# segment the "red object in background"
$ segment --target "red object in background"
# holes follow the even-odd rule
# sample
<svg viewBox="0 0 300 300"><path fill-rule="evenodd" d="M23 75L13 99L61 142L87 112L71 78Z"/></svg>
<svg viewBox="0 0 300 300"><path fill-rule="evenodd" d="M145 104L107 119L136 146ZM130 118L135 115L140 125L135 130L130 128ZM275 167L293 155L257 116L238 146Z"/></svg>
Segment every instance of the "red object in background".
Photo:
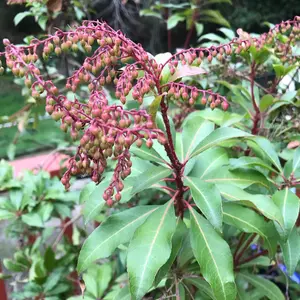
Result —
<svg viewBox="0 0 300 300"><path fill-rule="evenodd" d="M66 166L66 162L69 157L68 155L57 153L41 153L41 154L30 156L19 158L9 163L14 167L15 175L19 175L23 170L44 170L49 172L52 177L60 175L60 171L62 167ZM61 162L65 160L64 164Z"/></svg>
<svg viewBox="0 0 300 300"><path fill-rule="evenodd" d="M0 299L3 300L7 300L6 289L4 280L0 280ZM0 272L2 272L2 268L1 263L0 261Z"/></svg>

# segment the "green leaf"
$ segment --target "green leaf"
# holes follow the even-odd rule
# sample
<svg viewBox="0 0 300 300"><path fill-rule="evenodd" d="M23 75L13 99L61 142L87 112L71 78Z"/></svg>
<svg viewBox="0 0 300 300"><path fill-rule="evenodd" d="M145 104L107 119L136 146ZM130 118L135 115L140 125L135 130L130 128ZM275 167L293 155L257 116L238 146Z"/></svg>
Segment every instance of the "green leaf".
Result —
<svg viewBox="0 0 300 300"><path fill-rule="evenodd" d="M229 22L225 19L219 11L215 10L208 9L204 10L202 9L200 13L201 15L201 20L211 22L228 27L230 27L230 26Z"/></svg>
<svg viewBox="0 0 300 300"><path fill-rule="evenodd" d="M149 113L151 117L154 124L156 123L156 118L157 112L160 106L161 101L164 95L159 95L155 97L155 98L150 105L148 109L149 111Z"/></svg>
<svg viewBox="0 0 300 300"><path fill-rule="evenodd" d="M104 293L107 288L112 277L112 268L110 264L106 263L107 264L98 265L94 265L88 269L87 273L83 274L83 279L85 283L87 292L91 294L97 299L102 298L103 293Z"/></svg>
<svg viewBox="0 0 300 300"><path fill-rule="evenodd" d="M14 25L17 26L25 17L29 16L33 16L33 14L29 11L23 11L25 12L21 12L17 14L14 18Z"/></svg>
<svg viewBox="0 0 300 300"><path fill-rule="evenodd" d="M222 232L222 200L219 191L214 184L204 182L200 179L193 177L185 177L184 182L186 186L190 187L191 193L194 201L197 206L210 222L217 231Z"/></svg>
<svg viewBox="0 0 300 300"><path fill-rule="evenodd" d="M10 259L4 258L3 260L3 264L7 270L14 272L23 272L28 268L22 264L15 262L14 261Z"/></svg>
<svg viewBox="0 0 300 300"><path fill-rule="evenodd" d="M44 223L41 217L38 213L29 213L27 214L23 214L22 217L21 216L23 222L30 226L39 227L44 227Z"/></svg>
<svg viewBox="0 0 300 300"><path fill-rule="evenodd" d="M272 282L260 276L252 275L248 273L240 272L236 274L239 279L239 277L245 280L255 287L265 296L269 299L272 300L284 300L285 298L284 296L278 287Z"/></svg>
<svg viewBox="0 0 300 300"><path fill-rule="evenodd" d="M96 187L96 186L95 182L90 182L84 186L80 193L79 202L81 204L87 201L88 201L89 198L91 194Z"/></svg>
<svg viewBox="0 0 300 300"><path fill-rule="evenodd" d="M299 167L300 169L300 147L299 147L295 150L293 160L293 168L292 172L295 173L295 172Z"/></svg>
<svg viewBox="0 0 300 300"><path fill-rule="evenodd" d="M138 176L136 178L135 185L132 190L132 194L135 194L144 190L150 187L162 179L169 176L172 172L172 170L168 168L166 168L162 166L154 166L153 164L153 166Z"/></svg>
<svg viewBox="0 0 300 300"><path fill-rule="evenodd" d="M247 268L258 265L258 266L269 267L271 263L269 258L266 256L260 256L248 262L244 263L243 262L240 266L239 264L239 268Z"/></svg>
<svg viewBox="0 0 300 300"><path fill-rule="evenodd" d="M237 159L231 159L229 160L230 164L230 170L233 170L241 168L246 168L261 167L268 170L273 172L277 172L277 171L273 169L270 165L266 163L262 160L260 158L256 157L255 157L244 156Z"/></svg>
<svg viewBox="0 0 300 300"><path fill-rule="evenodd" d="M164 160L156 150L152 148L150 150L143 142L143 144L140 148L134 145L130 148L130 150L133 154L142 159L159 163L163 163L164 165L166 162Z"/></svg>
<svg viewBox="0 0 300 300"><path fill-rule="evenodd" d="M167 30L171 30L172 28L176 27L178 23L184 21L185 19L184 17L178 14L173 14L172 16L168 18L167 23Z"/></svg>
<svg viewBox="0 0 300 300"><path fill-rule="evenodd" d="M284 172L282 168L277 154L269 140L268 140L265 138L256 136L256 137L253 138L253 141L260 147L261 151L263 151L266 156L274 165L280 172Z"/></svg>
<svg viewBox="0 0 300 300"><path fill-rule="evenodd" d="M2 220L6 220L16 217L15 213L8 211L4 209L0 209L0 221Z"/></svg>
<svg viewBox="0 0 300 300"><path fill-rule="evenodd" d="M194 149L198 146L201 141L211 133L212 133L214 129L214 125L212 122L205 120L197 116L193 117L195 118L189 118L189 120L184 124L182 133L183 157L182 162L187 161L193 152Z"/></svg>
<svg viewBox="0 0 300 300"><path fill-rule="evenodd" d="M151 214L147 220L135 232L133 238L130 243L128 251L127 266L129 277L131 295L133 300L141 299L145 295L152 285L158 271L166 262L170 256L171 252L171 240L176 228L176 220L173 201L171 200Z"/></svg>
<svg viewBox="0 0 300 300"><path fill-rule="evenodd" d="M160 13L154 11L150 9L142 9L144 10L140 10L140 16L154 17L157 18L162 19L162 15L161 17Z"/></svg>
<svg viewBox="0 0 300 300"><path fill-rule="evenodd" d="M215 296L214 295L210 285L204 280L201 278L185 278L183 281L184 283L195 286L197 289L202 291L208 296L212 299L216 300Z"/></svg>
<svg viewBox="0 0 300 300"><path fill-rule="evenodd" d="M171 254L169 258L165 264L161 267L157 274L155 278L155 285L158 285L166 275L170 269L176 258L177 254L178 254L181 247L186 233L187 233L187 229L183 221L179 218L178 217L177 222L176 230L172 238L172 247Z"/></svg>
<svg viewBox="0 0 300 300"><path fill-rule="evenodd" d="M189 176L198 177L201 179L211 172L229 163L229 160L227 151L223 148L212 148L205 151L199 155L188 162L185 168L186 174L185 172L185 176L189 174L188 168L190 163L193 163L192 169ZM191 161L196 160L193 162Z"/></svg>
<svg viewBox="0 0 300 300"><path fill-rule="evenodd" d="M90 195L88 199L84 204L83 214L85 219L85 223L87 223L91 220L95 219L95 218L101 211L106 203L102 196L104 192L108 185L108 182L109 181L105 180L95 187L95 188L90 194Z"/></svg>
<svg viewBox="0 0 300 300"><path fill-rule="evenodd" d="M235 201L240 202L247 206L255 208L266 217L277 222L283 227L283 219L279 209L269 196L257 194L253 195L243 190L236 186L228 184L217 185L217 186L222 196L226 199L230 201Z"/></svg>
<svg viewBox="0 0 300 300"><path fill-rule="evenodd" d="M273 64L273 68L275 72L276 76L277 77L279 78L284 75L284 66L281 64Z"/></svg>
<svg viewBox="0 0 300 300"><path fill-rule="evenodd" d="M38 19L38 25L40 26L43 31L47 30L46 29L47 22L48 20L48 16L46 15L41 15Z"/></svg>
<svg viewBox="0 0 300 300"><path fill-rule="evenodd" d="M212 147L216 146L225 141L236 138L249 137L251 137L251 134L242 131L234 128L227 127L223 127L217 129L210 134L203 140L200 143L193 151L191 157L195 156L208 149Z"/></svg>
<svg viewBox="0 0 300 300"><path fill-rule="evenodd" d="M296 268L300 258L300 250L299 252L300 246L300 237L297 231L297 227L294 227L291 232L286 242L281 241L280 243L283 255L284 262L287 268L288 272L288 273L291 277L295 271Z"/></svg>
<svg viewBox="0 0 300 300"><path fill-rule="evenodd" d="M93 231L85 241L80 252L78 260L77 271L81 273L94 261L101 258L105 258L111 255L116 248L121 244L126 243L130 241L135 231L152 213L159 208L156 206L139 206L111 216Z"/></svg>
<svg viewBox="0 0 300 300"><path fill-rule="evenodd" d="M198 38L199 37L199 35L200 37L203 32L204 28L203 24L196 22L195 21L195 26Z"/></svg>
<svg viewBox="0 0 300 300"><path fill-rule="evenodd" d="M274 97L272 95L268 94L262 97L260 101L259 106L261 112L265 112L270 106L274 101Z"/></svg>
<svg viewBox="0 0 300 300"><path fill-rule="evenodd" d="M204 181L217 184L217 185L221 184L225 184L229 183L243 189L255 184L263 187L268 190L270 189L270 184L266 177L258 171L246 169L247 170L240 169L229 171L228 166L224 166L209 173L203 177Z"/></svg>
<svg viewBox="0 0 300 300"><path fill-rule="evenodd" d="M251 233L258 233L265 241L268 247L270 253L272 253L272 244L269 238L272 233L272 230L274 227L272 223L266 221L263 216L259 215L253 210L249 208L244 207L240 205L231 203L224 203L223 207L223 211L224 223L228 224L237 228L244 232Z"/></svg>
<svg viewBox="0 0 300 300"><path fill-rule="evenodd" d="M284 190L278 191L272 196L272 198L274 202L278 207L282 215L283 219L284 228L283 230L280 226L278 229L276 225L276 227L280 235L286 240L295 224L298 217L299 211L299 199L294 193L290 191L288 187L287 186Z"/></svg>
<svg viewBox="0 0 300 300"><path fill-rule="evenodd" d="M191 207L189 207L190 212L191 224L190 232L191 236L191 243L194 254L200 266L201 272L206 281L209 283L212 288L215 298L219 300L234 300L236 296L236 289L234 281L233 261L230 249L228 245L213 228L207 220L200 215Z"/></svg>

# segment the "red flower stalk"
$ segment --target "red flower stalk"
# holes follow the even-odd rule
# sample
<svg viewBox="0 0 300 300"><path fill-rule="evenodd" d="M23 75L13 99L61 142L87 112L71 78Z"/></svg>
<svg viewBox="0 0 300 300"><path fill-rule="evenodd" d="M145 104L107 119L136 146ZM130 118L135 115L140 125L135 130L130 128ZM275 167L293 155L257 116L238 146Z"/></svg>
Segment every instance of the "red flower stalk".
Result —
<svg viewBox="0 0 300 300"><path fill-rule="evenodd" d="M82 25L70 31L59 31L43 40L32 40L30 46L15 46L6 39L3 41L6 48L4 53L0 53L0 57L5 55L7 65L14 75L25 78L25 83L32 91L33 98L46 97L46 110L56 121L61 120L61 130L70 132L71 137L75 140L80 140L80 145L75 156L69 160L69 167L61 181L68 188L71 175L80 174L89 174L94 182L99 182L110 157L117 161L113 177L109 186L104 193L103 197L109 205L113 205L113 196L115 201L120 201L123 187L122 180L131 174L131 165L129 149L133 143L140 147L145 139L146 146L151 147L155 138L164 145L174 170L175 180L179 191L176 196L182 197L184 188L181 177L184 165L180 163L176 155L168 121L165 97L174 102L185 101L190 107L198 101L209 105L212 109L220 105L226 111L229 105L226 98L209 90L201 90L179 82L161 83L163 69L168 67L171 75L184 64L198 66L205 58L209 63L214 56L219 60L223 60L227 56L236 55L252 46L259 48L266 44L275 43L277 32L287 33L289 43L283 44L279 42L277 50L284 59L293 59L290 54L291 45L299 38L299 16L292 21L287 21L275 26L269 33L263 35L258 39L254 39L249 36L237 38L225 45L207 48L191 48L175 54L165 64L158 64L144 49L127 38L119 31L115 31L105 23L97 21L84 21ZM63 52L70 51L78 51L79 46L92 55L86 58L79 69L74 72L72 76L67 79L66 88L74 92L73 102L60 92L58 88L52 81L47 79L40 73L38 61L38 53L42 50L43 59L48 59L52 53L59 55ZM166 129L166 136L161 130L157 129L150 114L145 110L126 110L126 103L130 94L139 104L143 103L144 96L148 94L157 96L162 94L161 109ZM76 94L81 84L88 85L89 92L88 103L83 103ZM115 96L121 103L112 103L102 86L115 85ZM179 198L176 203L183 203Z"/></svg>

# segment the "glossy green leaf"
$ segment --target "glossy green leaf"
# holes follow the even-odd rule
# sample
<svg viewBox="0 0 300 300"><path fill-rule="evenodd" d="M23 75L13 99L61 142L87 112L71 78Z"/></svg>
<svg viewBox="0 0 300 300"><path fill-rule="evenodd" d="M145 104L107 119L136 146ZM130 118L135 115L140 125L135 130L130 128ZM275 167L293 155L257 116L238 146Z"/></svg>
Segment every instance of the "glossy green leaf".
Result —
<svg viewBox="0 0 300 300"><path fill-rule="evenodd" d="M216 146L225 141L236 138L249 137L251 137L251 135L238 129L233 128L229 127L223 127L217 129L210 134L203 140L198 145L193 151L191 157L195 156L208 149L212 147Z"/></svg>
<svg viewBox="0 0 300 300"><path fill-rule="evenodd" d="M258 185L268 190L270 189L270 184L266 177L259 172L255 170L245 170L241 169L229 171L227 166L223 166L209 173L202 178L204 181L217 184L231 184L244 189L252 185Z"/></svg>
<svg viewBox="0 0 300 300"><path fill-rule="evenodd" d="M89 197L84 204L83 214L85 219L85 223L90 222L88 221L94 220L101 211L106 203L102 196L104 192L108 185L108 182L109 181L105 180L95 187L95 189L90 193Z"/></svg>
<svg viewBox="0 0 300 300"><path fill-rule="evenodd" d="M299 198L292 192L286 187L284 190L278 191L272 196L272 198L274 202L278 207L282 215L283 219L284 227L284 231L281 227L277 228L278 231L281 236L286 240L288 237L292 229L293 228L298 217L299 211Z"/></svg>
<svg viewBox="0 0 300 300"><path fill-rule="evenodd" d="M287 268L288 272L288 273L291 277L295 271L295 270L300 259L300 250L299 252L300 246L300 237L297 231L297 227L294 227L291 232L286 242L281 241L280 243L283 255L284 262Z"/></svg>
<svg viewBox="0 0 300 300"><path fill-rule="evenodd" d="M83 272L93 261L110 256L119 245L130 241L135 231L152 213L159 208L156 206L139 206L127 210L117 214L112 215L92 232L85 241L79 255L77 269L79 273Z"/></svg>
<svg viewBox="0 0 300 300"><path fill-rule="evenodd" d="M260 148L264 153L269 160L279 171L283 172L278 156L272 145L269 140L268 140L265 138L256 136L256 137L253 138L253 140Z"/></svg>
<svg viewBox="0 0 300 300"><path fill-rule="evenodd" d="M130 150L133 154L142 159L146 160L165 164L165 162L164 160L155 149L151 148L151 149L148 148L144 142L143 144L140 148L134 145L130 148Z"/></svg>
<svg viewBox="0 0 300 300"><path fill-rule="evenodd" d="M14 18L14 23L16 27L25 17L29 16L33 16L32 12L28 11L23 11L25 12L21 12L17 14Z"/></svg>
<svg viewBox="0 0 300 300"><path fill-rule="evenodd" d="M197 206L210 222L214 228L220 232L222 232L222 200L219 191L214 184L208 183L200 179L193 177L184 177L184 184L189 187L194 201Z"/></svg>
<svg viewBox="0 0 300 300"><path fill-rule="evenodd" d="M194 150L200 142L214 130L214 124L211 122L195 116L195 117L190 119L186 122L185 122L182 133L183 155L184 159L181 161L183 162L188 160Z"/></svg>
<svg viewBox="0 0 300 300"><path fill-rule="evenodd" d="M154 166L153 164L153 166L138 176L136 178L135 185L132 190L132 194L135 194L148 188L162 179L169 176L172 172L172 170L168 168L166 168L162 166Z"/></svg>
<svg viewBox="0 0 300 300"><path fill-rule="evenodd" d="M260 167L270 171L277 172L270 165L266 163L262 160L260 158L256 157L255 157L244 156L237 159L230 159L230 170L234 170L240 168L251 168Z"/></svg>
<svg viewBox="0 0 300 300"><path fill-rule="evenodd" d="M130 289L132 297L132 300L139 300L144 296L151 287L158 271L166 262L170 256L171 252L171 245L172 237L176 228L176 220L173 201L171 200L151 214L147 220L135 232L128 248L127 267L129 275Z"/></svg>
<svg viewBox="0 0 300 300"><path fill-rule="evenodd" d="M237 228L244 232L251 233L256 233L260 235L265 241L270 252L272 251L272 244L270 240L273 228L275 229L272 223L266 221L264 217L258 214L253 210L249 208L236 204L230 203L224 203L223 207L223 211L224 223L228 224Z"/></svg>
<svg viewBox="0 0 300 300"><path fill-rule="evenodd" d="M239 277L243 279L248 282L255 287L265 296L269 299L272 300L284 300L285 298L280 289L272 282L260 276L242 272L238 272L240 273L237 273L237 277Z"/></svg>
<svg viewBox="0 0 300 300"><path fill-rule="evenodd" d="M300 169L300 147L299 147L295 150L293 160L293 171L291 172L295 172L299 167Z"/></svg>
<svg viewBox="0 0 300 300"><path fill-rule="evenodd" d="M225 299L226 300L235 299L236 295L236 289L234 281L233 262L232 255L229 247L225 240L223 240L206 219L205 219L192 208L190 206L191 229L190 227L191 243L194 254L200 266L200 269L203 276L212 288L215 298L219 300Z"/></svg>
<svg viewBox="0 0 300 300"><path fill-rule="evenodd" d="M212 148L207 150L190 160L189 161L185 167L185 175L189 175L193 177L197 177L201 179L203 179L206 175L215 170L229 163L229 160L227 151L223 148ZM192 163L193 164L191 167L188 165ZM192 168L190 172L189 173L189 168ZM195 160L194 162L192 161Z"/></svg>
<svg viewBox="0 0 300 300"><path fill-rule="evenodd" d="M279 209L269 196L265 195L257 194L251 194L247 192L236 186L228 184L219 184L217 186L222 196L226 199L230 201L237 201L242 203L247 206L256 208L259 212L269 219L274 220L283 227L283 219Z"/></svg>
<svg viewBox="0 0 300 300"><path fill-rule="evenodd" d="M178 217L177 222L176 230L172 238L172 247L171 254L169 258L165 264L161 267L157 274L155 278L155 285L158 285L161 281L167 274L175 260L178 253L182 245L183 240L187 231L186 224L185 226L184 222L179 218Z"/></svg>

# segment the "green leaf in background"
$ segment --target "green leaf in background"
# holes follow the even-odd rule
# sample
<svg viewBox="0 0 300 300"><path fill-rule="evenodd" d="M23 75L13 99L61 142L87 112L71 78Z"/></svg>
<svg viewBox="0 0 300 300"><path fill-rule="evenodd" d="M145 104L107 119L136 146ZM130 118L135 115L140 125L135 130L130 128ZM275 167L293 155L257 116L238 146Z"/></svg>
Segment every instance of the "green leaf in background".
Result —
<svg viewBox="0 0 300 300"><path fill-rule="evenodd" d="M201 179L211 172L229 163L229 160L227 151L223 148L212 148L205 151L192 159L186 164L185 169L185 175L189 175L193 177L197 177ZM191 167L193 169L190 171ZM192 166L189 165L192 164Z"/></svg>
<svg viewBox="0 0 300 300"><path fill-rule="evenodd" d="M167 23L167 29L170 30L175 27L176 27L178 23L184 21L185 19L184 17L178 14L172 14L171 17L168 18Z"/></svg>
<svg viewBox="0 0 300 300"><path fill-rule="evenodd" d="M222 218L223 220L222 211L222 200L219 191L214 184L209 183L205 182L200 179L193 177L185 177L184 184L189 187L194 201L197 206L200 210L206 217L215 229L222 233Z"/></svg>
<svg viewBox="0 0 300 300"><path fill-rule="evenodd" d="M234 226L244 232L251 233L256 233L260 235L265 241L269 250L269 252L273 257L272 248L272 244L270 240L272 233L272 228L274 232L275 229L272 223L266 221L264 217L258 214L253 210L249 208L236 204L230 203L224 203L223 207L223 211L224 223Z"/></svg>
<svg viewBox="0 0 300 300"><path fill-rule="evenodd" d="M284 300L285 298L280 289L272 282L262 277L257 275L253 275L245 272L241 272L237 273L237 278L240 278L239 277L248 282L253 286L257 288L261 293L269 299L272 300Z"/></svg>
<svg viewBox="0 0 300 300"><path fill-rule="evenodd" d="M236 299L236 289L234 280L233 263L232 255L229 247L225 240L223 240L206 219L199 214L191 207L189 207L190 212L191 224L190 232L191 238L191 243L194 254L200 266L200 269L203 276L212 288L215 298L219 300L232 300Z"/></svg>
<svg viewBox="0 0 300 300"><path fill-rule="evenodd" d="M238 129L227 127L223 127L217 129L210 134L203 140L198 145L194 150L192 153L191 157L195 156L208 149L212 147L216 146L225 141L236 138L249 137L251 137L251 134L242 131Z"/></svg>
<svg viewBox="0 0 300 300"><path fill-rule="evenodd" d="M96 183L94 182L88 182L90 183L86 184L80 192L79 203L83 204L84 202L88 201L89 198L92 192L93 192L96 187Z"/></svg>
<svg viewBox="0 0 300 300"><path fill-rule="evenodd" d="M263 151L266 156L272 163L280 172L284 172L282 168L277 154L273 147L273 146L270 142L270 141L265 138L256 136L256 137L253 138L253 141L260 147L261 151Z"/></svg>
<svg viewBox="0 0 300 300"><path fill-rule="evenodd" d="M108 264L99 265L95 265L91 266L83 276L83 279L86 287L86 291L92 295L96 299L100 299L107 288L112 277L112 269L111 265L107 263Z"/></svg>
<svg viewBox="0 0 300 300"><path fill-rule="evenodd" d="M295 174L295 172L299 167L300 169L300 147L299 147L295 150L293 158L293 168L292 172L294 172Z"/></svg>
<svg viewBox="0 0 300 300"><path fill-rule="evenodd" d="M23 11L25 12L21 12L17 14L14 18L14 23L16 27L25 17L29 16L33 16L32 12L28 11Z"/></svg>
<svg viewBox="0 0 300 300"><path fill-rule="evenodd" d="M184 124L182 132L183 158L182 162L187 161L195 148L196 148L199 143L214 130L214 124L211 122L198 117L198 116L193 117L195 118L191 118Z"/></svg>
<svg viewBox="0 0 300 300"><path fill-rule="evenodd" d="M95 188L90 194L88 199L84 204L83 214L85 219L85 223L87 223L95 218L101 211L106 203L102 196L104 192L108 185L108 182L109 181L105 180L95 187Z"/></svg>
<svg viewBox="0 0 300 300"><path fill-rule="evenodd" d="M127 263L127 267L129 275L130 289L132 297L132 300L139 300L144 296L151 287L158 271L167 261L171 253L171 240L176 228L176 220L173 201L171 200L151 214L147 220L135 231L133 238L130 243L128 251Z"/></svg>
<svg viewBox="0 0 300 300"><path fill-rule="evenodd" d="M295 271L295 270L300 259L300 250L299 252L300 246L300 237L297 231L297 227L294 227L291 232L286 242L281 241L280 243L283 254L284 263L285 263L289 275L292 276Z"/></svg>
<svg viewBox="0 0 300 300"><path fill-rule="evenodd" d="M162 166L154 166L153 164L153 166L138 176L137 176L135 181L135 185L132 190L132 194L135 194L144 190L150 187L162 179L169 176L172 172L172 170L168 168L166 168Z"/></svg>
<svg viewBox="0 0 300 300"><path fill-rule="evenodd" d="M203 10L203 8L200 13L201 15L201 20L203 21L215 23L223 26L230 27L230 25L228 21L224 18L220 12L216 10L207 9Z"/></svg>
<svg viewBox="0 0 300 300"><path fill-rule="evenodd" d="M272 198L274 202L278 207L282 215L283 219L284 228L283 228L276 226L277 229L279 233L283 239L287 240L288 237L297 220L299 212L299 198L292 192L286 187L284 190L278 191L272 196Z"/></svg>
<svg viewBox="0 0 300 300"><path fill-rule="evenodd" d="M186 284L195 286L197 289L203 291L209 298L210 299L216 300L215 296L214 295L211 287L204 279L200 278L186 278L182 281Z"/></svg>
<svg viewBox="0 0 300 300"><path fill-rule="evenodd" d="M16 214L7 210L3 209L0 209L0 221L2 220L6 220L16 217Z"/></svg>
<svg viewBox="0 0 300 300"><path fill-rule="evenodd" d="M268 94L267 94L263 96L260 101L259 106L261 112L265 112L273 103L274 101L274 97L272 95Z"/></svg>
<svg viewBox="0 0 300 300"><path fill-rule="evenodd" d="M247 192L236 186L228 184L219 184L217 186L221 194L221 196L230 201L237 201L242 203L247 206L256 208L259 212L269 219L274 220L283 227L283 219L279 209L269 196L265 195L257 194L251 194Z"/></svg>
<svg viewBox="0 0 300 300"><path fill-rule="evenodd" d="M175 73L168 78L168 82L174 82L184 77L190 76L194 76L208 73L202 68L197 66L183 65L180 62L175 71Z"/></svg>
<svg viewBox="0 0 300 300"><path fill-rule="evenodd" d="M110 256L119 245L130 241L135 231L152 213L159 208L156 206L138 206L116 214L112 215L92 232L85 241L82 247L79 255L77 269L79 273L83 272L93 261Z"/></svg>
<svg viewBox="0 0 300 300"><path fill-rule="evenodd" d="M44 227L44 223L41 217L38 213L30 213L26 214L23 214L21 217L23 222L30 226L37 227Z"/></svg>

